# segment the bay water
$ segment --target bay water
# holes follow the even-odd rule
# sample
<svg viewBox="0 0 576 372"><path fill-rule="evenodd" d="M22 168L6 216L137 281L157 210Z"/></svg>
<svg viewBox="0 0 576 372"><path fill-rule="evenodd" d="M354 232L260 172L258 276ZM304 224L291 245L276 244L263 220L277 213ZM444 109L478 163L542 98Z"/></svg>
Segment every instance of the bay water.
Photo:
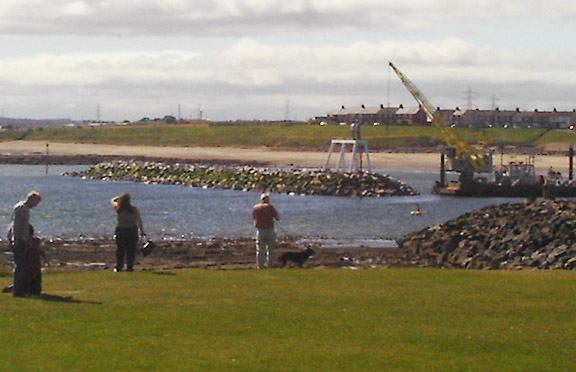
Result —
<svg viewBox="0 0 576 372"><path fill-rule="evenodd" d="M253 237L255 233L251 215L252 206L259 202L260 193L126 182L93 180L61 176L63 172L84 170L85 166L42 166L0 165L0 229L0 238L5 239L14 204L23 199L30 190L39 190L43 197L42 203L32 211L31 223L42 238L83 239L113 236L116 219L110 201L114 196L127 192L131 194L133 204L140 209L148 236L153 240L172 239ZM430 189L438 177L438 170L422 170L396 169L388 172L384 170L376 171L400 179L420 192L420 196L373 198L358 198L272 194L271 201L279 211L281 219L277 228L277 234L303 237L312 241L317 240L328 246L394 246L394 240L414 231L448 221L465 213L488 205L512 201L517 203L521 198L467 198L445 197L431 194ZM415 216L410 213L419 207L423 215Z"/></svg>

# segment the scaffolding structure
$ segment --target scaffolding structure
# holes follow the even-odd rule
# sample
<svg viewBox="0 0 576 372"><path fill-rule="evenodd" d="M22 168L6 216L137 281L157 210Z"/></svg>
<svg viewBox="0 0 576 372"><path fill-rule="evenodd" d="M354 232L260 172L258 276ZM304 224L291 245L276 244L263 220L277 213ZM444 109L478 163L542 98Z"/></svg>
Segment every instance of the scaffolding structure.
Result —
<svg viewBox="0 0 576 372"><path fill-rule="evenodd" d="M346 171L346 161L347 145L352 145L352 159L348 168L348 173L363 171L362 155L365 153L367 170L370 174L372 169L369 153L369 146L367 140L352 139L354 140L332 140L329 150L328 157L324 166L324 171L330 170L330 161L333 154L338 145L340 145L339 156L335 171Z"/></svg>

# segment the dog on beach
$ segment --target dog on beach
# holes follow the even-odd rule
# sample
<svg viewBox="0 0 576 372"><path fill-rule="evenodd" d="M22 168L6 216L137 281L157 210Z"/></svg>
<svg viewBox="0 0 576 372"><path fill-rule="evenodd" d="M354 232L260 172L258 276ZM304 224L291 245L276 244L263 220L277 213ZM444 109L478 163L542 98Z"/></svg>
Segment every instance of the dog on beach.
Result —
<svg viewBox="0 0 576 372"><path fill-rule="evenodd" d="M278 261L281 267L285 267L288 262L292 262L300 267L302 267L306 260L315 253L309 245L306 249L298 252L287 252L283 253L278 257Z"/></svg>

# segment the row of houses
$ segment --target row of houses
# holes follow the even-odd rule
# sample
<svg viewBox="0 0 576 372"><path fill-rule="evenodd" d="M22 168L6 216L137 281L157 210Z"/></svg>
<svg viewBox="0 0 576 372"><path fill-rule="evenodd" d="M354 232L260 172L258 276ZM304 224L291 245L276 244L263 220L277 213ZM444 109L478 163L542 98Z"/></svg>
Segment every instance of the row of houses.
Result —
<svg viewBox="0 0 576 372"><path fill-rule="evenodd" d="M359 123L365 125L400 125L423 126L427 125L427 117L425 111L420 107L405 107L401 105L398 107L384 107L384 104L377 107L367 107L363 105L360 107L355 107L347 108L343 106L338 110L333 112L328 115L327 119L335 123Z"/></svg>
<svg viewBox="0 0 576 372"><path fill-rule="evenodd" d="M498 108L491 110L484 110L476 109L470 110L457 108L453 110L438 109L439 113L446 122L455 127L464 127L485 128L494 127L517 128L530 128L571 129L576 126L576 110L568 111L542 111L536 110L532 111L510 110L502 110ZM395 107L385 107L381 105L377 107L367 107L363 105L360 107L342 108L329 114L327 119L335 123L360 123L366 125L398 125L423 126L430 125L425 112L420 106L406 107L402 105Z"/></svg>

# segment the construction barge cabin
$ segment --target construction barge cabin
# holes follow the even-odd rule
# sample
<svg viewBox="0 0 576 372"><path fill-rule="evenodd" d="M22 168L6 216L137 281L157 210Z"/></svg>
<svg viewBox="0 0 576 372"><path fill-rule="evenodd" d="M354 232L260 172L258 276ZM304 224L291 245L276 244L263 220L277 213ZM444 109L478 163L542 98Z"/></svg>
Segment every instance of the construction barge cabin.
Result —
<svg viewBox="0 0 576 372"><path fill-rule="evenodd" d="M568 180L563 180L562 175L550 169L546 177L542 175L535 175L534 157L529 157L526 162L511 162L490 174L484 177L477 175L471 179L462 179L446 182L445 165L441 165L441 174L440 181L433 187L432 192L439 195L469 197L512 197L535 198L576 197L576 183L573 179L573 147L569 152L569 175ZM443 162L443 157L441 157L441 163Z"/></svg>
<svg viewBox="0 0 576 372"><path fill-rule="evenodd" d="M512 162L506 165L502 164L498 170L494 170L492 151L484 148L475 148L464 141L442 116L439 111L405 75L390 61L389 65L426 113L428 118L435 127L439 128L446 144L440 160L440 179L433 187L432 192L439 195L469 197L516 197L533 198L576 197L576 183L573 179L573 162L574 150L572 145L569 150L569 180L563 181L560 174L551 170L546 177L535 173L534 158L530 157L526 162L518 163ZM447 172L454 172L458 174L458 181L447 181Z"/></svg>

